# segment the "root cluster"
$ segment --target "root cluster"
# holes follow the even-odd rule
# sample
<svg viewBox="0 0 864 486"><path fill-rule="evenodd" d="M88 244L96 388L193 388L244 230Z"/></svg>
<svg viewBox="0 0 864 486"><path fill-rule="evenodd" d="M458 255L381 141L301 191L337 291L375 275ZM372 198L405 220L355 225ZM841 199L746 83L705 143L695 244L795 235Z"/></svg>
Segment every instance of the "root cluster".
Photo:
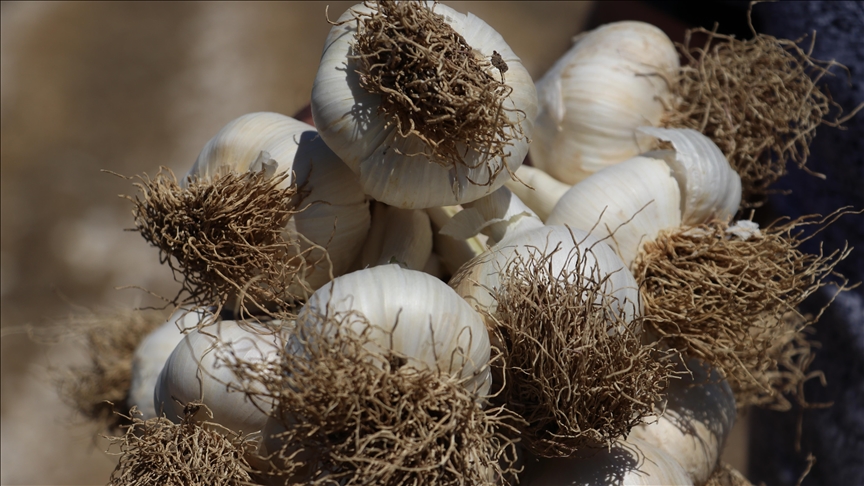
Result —
<svg viewBox="0 0 864 486"><path fill-rule="evenodd" d="M257 443L211 422L198 422L194 417L202 406L207 410L205 405L199 403L186 405L186 415L180 424L175 424L162 416L144 421L135 415L135 409L126 419L131 422L123 436L108 438L111 446L120 446L119 462L111 476L108 486L146 486L155 485L178 486L236 486L252 484L251 468L244 456L256 449Z"/></svg>
<svg viewBox="0 0 864 486"><path fill-rule="evenodd" d="M109 429L116 429L123 423L124 417L114 411L128 412L127 399L131 383L133 357L139 343L152 331L164 322L164 315L139 311L108 313L76 316L64 325L64 333L74 338L83 340L90 360L86 365L70 367L56 377L60 397L78 413L89 420L104 425Z"/></svg>
<svg viewBox="0 0 864 486"><path fill-rule="evenodd" d="M838 125L841 108L816 85L835 63L815 59L806 51L799 47L798 42L755 33L751 40L742 40L699 28L687 32L685 43L679 47L687 61L681 70L680 82L674 86L676 103L665 122L666 126L696 129L712 139L720 148L741 177L744 202L760 203L768 191L769 186L786 173L789 161L803 169L809 154L809 145L819 124ZM709 40L701 47L689 45L693 32L707 34ZM837 113L833 121L825 120L833 110Z"/></svg>
<svg viewBox="0 0 864 486"><path fill-rule="evenodd" d="M586 274L578 269L586 268L585 255L572 250L575 270L554 271L551 264L554 253L544 254L538 250L516 258L503 270L501 286L493 294L497 302L496 312L490 318L497 328L493 332L502 343L505 367L500 371L506 386L498 398L527 422L519 427L523 442L532 453L546 457L566 457L581 448L610 446L615 440L627 436L631 428L656 411L652 405L659 402L673 369L671 360L659 359L654 349L642 345L640 337L641 323L638 318L630 322L611 310L615 308L614 298L603 293L605 279L596 268Z"/></svg>
<svg viewBox="0 0 864 486"><path fill-rule="evenodd" d="M850 253L848 247L831 254L805 254L797 248L810 237L801 238L803 226L815 224L824 225L847 211L841 210L824 219L808 216L783 224L776 223L750 235L733 235L727 224L716 222L684 230L673 230L644 245L643 252L634 264L634 274L642 287L647 326L672 347L685 355L699 357L715 366L731 384L739 407L756 404L786 411L791 405L783 394L791 394L803 401L802 383L820 374L806 372L811 361L810 344L802 333L805 327L816 322L819 316L802 316L796 309L804 299L829 283L831 275L839 277L838 292L849 288L842 277L834 273L835 266Z"/></svg>
<svg viewBox="0 0 864 486"><path fill-rule="evenodd" d="M301 250L298 241L287 236L286 225L298 209L301 197L296 185L280 186L290 174L285 173L270 177L264 172L238 174L227 170L210 180L190 180L186 187L180 187L173 174L161 170L153 179L143 175L135 185L141 192L140 196L127 198L135 204L133 212L136 228L147 242L159 249L162 263L167 263L182 286L181 294L188 294L187 302L203 306L232 301L240 296L241 304L250 303L261 309L272 303L291 305L296 300L311 292L303 277L311 264L304 259L309 250Z"/></svg>
<svg viewBox="0 0 864 486"><path fill-rule="evenodd" d="M369 92L382 95L379 112L389 117L402 137L414 136L423 141L426 147L424 154L443 167L472 166L466 159L469 150L480 153L479 163L488 169L488 181L471 181L478 185L489 185L505 165L493 161L508 155L507 147L513 140L522 136L521 124L512 121L507 113L514 110L503 106L513 89L503 83L507 63L496 53L489 60L477 52L442 17L420 2L396 1L365 2L372 12L354 14L358 26L352 59L357 62L361 86ZM491 74L493 67L500 73L501 81Z"/></svg>
<svg viewBox="0 0 864 486"><path fill-rule="evenodd" d="M278 446L268 446L269 457L262 458L273 466L270 475L293 484L380 484L434 484L438 485L493 484L508 471L515 460L514 444L499 433L503 411L499 409L483 410L476 395L465 388L460 380L437 371L407 366L408 358L391 352L369 352L367 332L359 335L340 329L339 323L331 320L318 330L298 329L286 347L295 352L283 354L280 369L274 373L262 373L259 364L234 360L235 374L246 380L248 393L266 396L277 404L271 416L284 431L273 437L265 437L265 445L277 442Z"/></svg>

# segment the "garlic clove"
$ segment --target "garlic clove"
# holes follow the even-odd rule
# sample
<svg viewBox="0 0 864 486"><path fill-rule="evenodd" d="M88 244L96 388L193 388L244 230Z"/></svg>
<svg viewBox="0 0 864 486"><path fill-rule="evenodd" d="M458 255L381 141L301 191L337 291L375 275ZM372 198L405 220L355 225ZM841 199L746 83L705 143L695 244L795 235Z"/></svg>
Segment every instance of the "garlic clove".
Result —
<svg viewBox="0 0 864 486"><path fill-rule="evenodd" d="M505 183L506 187L522 201L543 221L547 220L557 202L572 186L559 181L540 169L522 164L515 172L516 180L510 180Z"/></svg>
<svg viewBox="0 0 864 486"><path fill-rule="evenodd" d="M433 237L433 251L440 256L441 262L450 275L454 275L467 262L485 252L488 248L487 243L488 237L481 234L465 239L458 239L441 234L440 230L458 213L463 209L459 206L442 206L425 209L432 223Z"/></svg>
<svg viewBox="0 0 864 486"><path fill-rule="evenodd" d="M195 328L208 314L202 309L191 309L181 308L170 316L167 321L144 338L138 346L133 356L131 368L131 380L128 400L129 406L135 406L142 414L141 419L146 420L157 416L154 404L154 392L159 375L169 357L185 335L182 330Z"/></svg>
<svg viewBox="0 0 864 486"><path fill-rule="evenodd" d="M510 237L517 233L543 227L543 222L527 206L506 187L501 187L491 194L472 202L463 204L463 211L456 213L453 217L441 230L441 234L450 236L456 239L467 239L481 232L488 237L488 244L493 246L506 237Z"/></svg>
<svg viewBox="0 0 864 486"><path fill-rule="evenodd" d="M657 27L643 22L625 21L602 26L584 35L537 83L539 106L531 148L531 156L533 164L564 183L574 184L603 168L626 160L644 151L650 138L636 132L636 127L659 124L671 99L668 81L674 78L679 68L678 54L670 39Z"/></svg>
<svg viewBox="0 0 864 486"><path fill-rule="evenodd" d="M616 442L610 449L597 449L585 450L570 458L539 459L533 462L527 462L525 474L519 483L526 486L595 485L613 484L622 486L627 485L693 485L693 482L673 456L654 446L638 439Z"/></svg>
<svg viewBox="0 0 864 486"><path fill-rule="evenodd" d="M734 396L729 385L716 370L712 369L697 359L689 359L686 364L692 375L683 375L681 379L673 380L667 392L667 403L663 414L633 428L627 440L637 439L650 443L676 458L695 484L705 484L717 465L726 439L734 424L737 414Z"/></svg>
<svg viewBox="0 0 864 486"><path fill-rule="evenodd" d="M638 253L640 245L643 241L654 239L662 229L679 227L681 223L681 193L673 172L663 159L638 156L619 164L605 168L572 187L558 202L547 220L548 225L567 225L589 232L613 248L629 268Z"/></svg>
<svg viewBox="0 0 864 486"><path fill-rule="evenodd" d="M376 202L373 207L372 224L367 239L361 252L359 268L396 263L403 265L412 270L423 270L432 252L433 243L430 219L426 212L422 210L404 209Z"/></svg>
<svg viewBox="0 0 864 486"><path fill-rule="evenodd" d="M342 319L338 324L359 334L369 327L370 345L376 347L373 351L391 349L408 357L411 365L456 374L466 380L465 387L476 391L481 397L488 393L491 385L491 372L487 364L491 353L488 333L481 317L445 283L428 274L403 268L397 265L383 265L350 273L337 278L314 293L299 314L298 325L323 326L322 319Z"/></svg>
<svg viewBox="0 0 864 486"><path fill-rule="evenodd" d="M728 221L736 214L741 200L742 189L740 176L729 164L724 154L711 139L693 129L670 129L650 127L640 127L637 131L671 143L675 151L663 151L663 157L670 166L682 192L682 224L687 225L696 225L715 219Z"/></svg>

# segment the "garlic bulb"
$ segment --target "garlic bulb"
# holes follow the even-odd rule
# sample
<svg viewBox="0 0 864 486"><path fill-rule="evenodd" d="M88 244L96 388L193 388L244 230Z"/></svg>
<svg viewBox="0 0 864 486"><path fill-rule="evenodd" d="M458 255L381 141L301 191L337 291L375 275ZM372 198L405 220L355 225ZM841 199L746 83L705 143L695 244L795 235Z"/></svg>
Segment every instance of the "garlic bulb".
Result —
<svg viewBox="0 0 864 486"><path fill-rule="evenodd" d="M424 210L404 209L377 203L373 203L371 226L360 255L359 268L363 268L390 263L400 263L413 270L423 270L431 257L433 242L432 228L428 214Z"/></svg>
<svg viewBox="0 0 864 486"><path fill-rule="evenodd" d="M136 406L143 414L141 418L146 420L157 416L154 406L154 391L160 373L169 357L177 346L184 338L183 330L195 328L208 314L202 309L193 310L181 308L170 316L166 322L148 335L138 346L133 356L131 371L132 375L128 401L130 406Z"/></svg>
<svg viewBox="0 0 864 486"><path fill-rule="evenodd" d="M501 286L502 272L510 262L520 254L524 257L530 253L538 251L551 257L547 264L551 266L551 274L559 274L563 268L590 276L596 266L600 278L609 277L602 284L603 294L615 298L613 313L617 314L623 311L626 323L641 312L640 298L634 277L611 248L586 232L561 226L543 226L527 231L518 233L502 242L470 263L451 283L459 294L478 310L494 313L496 303L491 291ZM574 249L585 255L583 262L578 268L572 268L578 261L570 252ZM552 255L555 248L561 249Z"/></svg>
<svg viewBox="0 0 864 486"><path fill-rule="evenodd" d="M348 327L359 334L370 324L371 345L393 350L408 357L409 364L438 370L445 373L458 373L461 378L466 379L466 387L477 391L479 396L485 395L491 385L491 373L487 363L490 357L489 337L482 318L445 283L425 273L404 269L397 265L383 265L347 274L337 278L313 294L298 316L298 326L322 326L322 320L337 318L341 327Z"/></svg>
<svg viewBox="0 0 864 486"><path fill-rule="evenodd" d="M546 222L551 225L564 224L587 231L598 237L614 236L607 241L629 267L636 257L643 242L653 240L661 230L702 223L713 219L728 220L734 215L740 203L741 193L740 178L717 147L706 137L693 129L676 129L642 128L644 133L672 143L674 151L667 150L650 152L602 170L575 185L560 198Z"/></svg>
<svg viewBox="0 0 864 486"><path fill-rule="evenodd" d="M581 486L610 485L622 486L629 485L694 485L682 467L672 455L649 443L636 439L618 442L609 449L586 450L574 457L557 459L543 459L527 463L525 473L519 483L528 486Z"/></svg>
<svg viewBox="0 0 864 486"><path fill-rule="evenodd" d="M477 199L501 186L520 165L526 155L537 102L533 81L521 62L499 34L473 14L462 14L444 5L430 2L381 2L353 6L338 19L327 38L312 92L312 112L316 127L327 144L358 175L364 192L379 201L402 208L425 208L458 204ZM375 84L374 88L388 96L369 91L368 83L374 83L371 71L359 74L362 67L361 37L374 34L367 19L374 15L378 25L399 25L400 34L411 37L410 45L401 40L373 40L382 43L374 58L381 61L369 69L389 69L384 78L400 85L396 88ZM480 139L462 131L442 137L439 126L452 124L487 133ZM466 86L464 94L450 98L450 88L457 85ZM433 51L424 47L431 37L442 39ZM472 88L475 79L489 84L489 88ZM474 98L495 92L498 100ZM450 59L464 59L465 64L457 68ZM472 121L487 116L493 117L484 123ZM429 10L441 18L430 21ZM461 76L471 73L468 85ZM406 104L399 109L391 99ZM401 19L398 15L413 16L410 20ZM440 116L428 112L443 109Z"/></svg>
<svg viewBox="0 0 864 486"><path fill-rule="evenodd" d="M689 359L686 364L692 375L684 375L678 380L673 380L668 390L665 411L661 416L646 420L645 424L634 427L628 437L628 441L635 438L650 443L676 458L696 485L704 484L717 466L725 441L736 419L736 403L730 386L717 372L696 359Z"/></svg>
<svg viewBox="0 0 864 486"><path fill-rule="evenodd" d="M191 401L200 400L209 407L213 414L213 421L236 432L250 433L262 430L273 404L259 398L248 397L240 388L237 377L227 364L239 360L249 363L261 362L266 363L277 360L282 340L278 332L259 324L230 321L226 320L188 334L172 352L158 378L154 395L156 411L177 423L182 419L184 405Z"/></svg>
<svg viewBox="0 0 864 486"><path fill-rule="evenodd" d="M271 173L293 171L293 175L284 181L284 186L294 182L307 194L297 208L304 209L292 217L286 229L287 241L298 241L298 253L316 245L327 249L329 260L325 258L322 250L314 248L305 259L314 266L306 274L307 283L314 289L329 281L331 267L334 275L343 274L358 255L370 224L368 205L354 175L345 165L320 139L314 127L277 113L260 112L244 115L230 122L205 145L187 176L205 179L212 178L225 167L241 172L264 169Z"/></svg>
<svg viewBox="0 0 864 486"><path fill-rule="evenodd" d="M645 137L635 132L636 127L648 125L657 126L671 102L669 83L677 74L680 60L673 43L659 28L643 22L625 21L602 26L584 35L537 83L539 106L531 148L531 159L535 166L566 183L574 184L602 168L628 159L648 149Z"/></svg>

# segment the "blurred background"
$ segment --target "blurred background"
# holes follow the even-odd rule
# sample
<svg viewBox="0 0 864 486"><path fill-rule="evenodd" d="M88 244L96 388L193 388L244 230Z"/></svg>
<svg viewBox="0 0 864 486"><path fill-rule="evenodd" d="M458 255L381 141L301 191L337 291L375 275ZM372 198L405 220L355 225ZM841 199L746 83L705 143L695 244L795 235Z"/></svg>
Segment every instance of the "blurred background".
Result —
<svg viewBox="0 0 864 486"><path fill-rule="evenodd" d="M132 307L157 303L142 290L116 288L133 285L171 296L178 288L167 267L158 264L158 254L136 233L122 231L132 226L131 204L117 195L135 193L130 182L100 171L102 168L125 175L154 174L162 165L184 175L207 140L231 119L248 112L271 111L292 115L307 104L328 26L324 2L158 2L2 2L2 148L0 266L0 318L2 322L2 398L0 404L2 459L0 478L2 484L106 484L116 459L104 453L105 442L59 401L49 371L84 362L85 354L78 343L35 344L25 330L44 329L85 308ZM602 23L630 18L653 22L679 42L688 24L710 26L720 17L684 11L669 2L442 2L462 12L472 11L501 33L536 80L570 47L572 36ZM747 472L747 419L743 419L728 447L726 459ZM730 20L720 30L732 33L743 26L747 10L730 1L731 9L721 10ZM356 2L330 2L330 17L334 19Z"/></svg>

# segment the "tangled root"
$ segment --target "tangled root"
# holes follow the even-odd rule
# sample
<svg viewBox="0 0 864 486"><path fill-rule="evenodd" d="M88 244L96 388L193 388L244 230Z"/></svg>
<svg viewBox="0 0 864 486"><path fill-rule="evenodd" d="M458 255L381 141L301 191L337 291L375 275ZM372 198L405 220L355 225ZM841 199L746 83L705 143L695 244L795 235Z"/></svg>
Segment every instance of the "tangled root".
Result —
<svg viewBox="0 0 864 486"><path fill-rule="evenodd" d="M642 289L647 326L672 347L685 355L699 357L718 369L730 383L739 407L755 404L781 410L789 410L790 404L783 395L789 393L803 400L803 382L820 374L805 372L811 361L810 346L802 332L805 327L816 322L820 316L801 316L796 309L801 302L820 288L830 284L837 285L837 292L851 288L833 268L852 251L848 247L828 254L807 255L797 248L814 235L801 239L802 227L814 224L825 226L849 211L842 209L820 220L815 216L806 216L784 224L775 223L764 229L741 233L741 225L731 226L717 222L663 233L655 240L644 244L642 253L634 264L634 273ZM828 276L840 277L841 283L829 283Z"/></svg>
<svg viewBox="0 0 864 486"><path fill-rule="evenodd" d="M443 485L494 484L505 474L514 474L510 467L515 460L515 445L499 432L505 412L499 409L483 410L476 395L468 391L459 379L431 370L406 366L407 357L391 353L384 355L371 352L364 347L369 337L339 330L339 325L334 323L333 332L319 332L308 329L298 330L287 347L298 351L294 354L284 353L279 372L262 372L260 364L237 361L233 364L236 374L247 379L249 394L265 394L277 404L272 415L285 430L273 437L280 446L267 446L270 456L262 459L272 465L271 475L292 484L376 485L429 484Z"/></svg>
<svg viewBox="0 0 864 486"><path fill-rule="evenodd" d="M287 237L286 226L290 218L299 211L298 207L301 196L296 185L279 187L291 174L285 173L270 177L264 172L238 174L226 170L211 180L190 180L185 188L178 184L173 174L161 170L153 179L143 175L135 185L142 193L134 199L127 197L135 206L133 211L136 228L147 242L159 249L162 263L167 263L182 286L179 296L185 293L189 296L184 302L204 306L234 301L239 295L242 309L249 302L256 308L264 308L273 303L280 307L289 306L311 292L303 277L308 267L305 257L309 250L300 251L299 242Z"/></svg>
<svg viewBox="0 0 864 486"><path fill-rule="evenodd" d="M126 419L131 422L123 436L108 438L110 446L120 445L119 462L112 474L108 486L143 486L147 485L186 486L236 486L252 484L251 468L244 456L255 451L258 443L211 422L198 422L193 418L202 406L208 414L210 410L202 403L191 403L186 406L185 417L178 425L163 417L141 420L134 409Z"/></svg>
<svg viewBox="0 0 864 486"><path fill-rule="evenodd" d="M699 28L687 31L684 45L678 46L688 62L682 67L680 81L673 89L676 102L663 124L670 127L693 128L708 136L718 145L741 178L743 189L742 201L760 204L772 184L787 172L787 161L795 164L804 169L809 152L809 145L819 124L839 126L842 108L816 85L832 66L843 66L833 61L821 61L811 57L813 45L806 51L797 45L804 38L794 41L754 32L754 39L742 40L716 33L716 26L714 32ZM693 32L707 34L708 40L702 48L689 45ZM836 109L834 120L828 121L829 112Z"/></svg>
<svg viewBox="0 0 864 486"><path fill-rule="evenodd" d="M507 147L514 139L522 136L521 125L510 120L506 112L513 110L503 106L513 89L503 83L507 65L496 51L490 60L481 56L439 15L422 3L405 1L397 1L364 2L372 13L354 13L358 27L352 60L357 60L361 86L368 92L381 95L379 111L390 119L402 137L416 136L426 145L424 155L444 167L471 166L465 161L466 147L481 154L480 164L485 164L489 176L486 182L470 181L477 185L490 185L505 165L493 163L494 159L508 156ZM501 73L501 82L489 72L493 66Z"/></svg>
<svg viewBox="0 0 864 486"><path fill-rule="evenodd" d="M71 367L63 371L56 380L61 399L87 420L100 424L109 430L117 430L124 422L124 416L114 412L117 410L124 413L128 411L127 399L131 383L133 356L140 342L152 331L165 322L164 316L154 312L130 311L119 311L105 314L92 313L87 315L72 317L69 322L63 324L63 333L85 342L89 357L87 365Z"/></svg>
<svg viewBox="0 0 864 486"><path fill-rule="evenodd" d="M505 366L500 371L506 386L498 398L527 422L519 427L524 444L530 452L543 457L566 457L582 447L610 446L617 439L626 437L631 429L655 411L653 405L659 402L674 367L670 360L655 360L654 349L641 345L641 319L629 323L610 309L615 309L614 298L603 293L605 279L596 267L586 276L579 270L587 266L585 254L572 249L570 257L577 262L575 271L553 272L551 262L556 250L547 255L538 250L517 257L502 272L501 286L492 292L498 304L493 315L488 316L497 328L493 331L503 348Z"/></svg>

